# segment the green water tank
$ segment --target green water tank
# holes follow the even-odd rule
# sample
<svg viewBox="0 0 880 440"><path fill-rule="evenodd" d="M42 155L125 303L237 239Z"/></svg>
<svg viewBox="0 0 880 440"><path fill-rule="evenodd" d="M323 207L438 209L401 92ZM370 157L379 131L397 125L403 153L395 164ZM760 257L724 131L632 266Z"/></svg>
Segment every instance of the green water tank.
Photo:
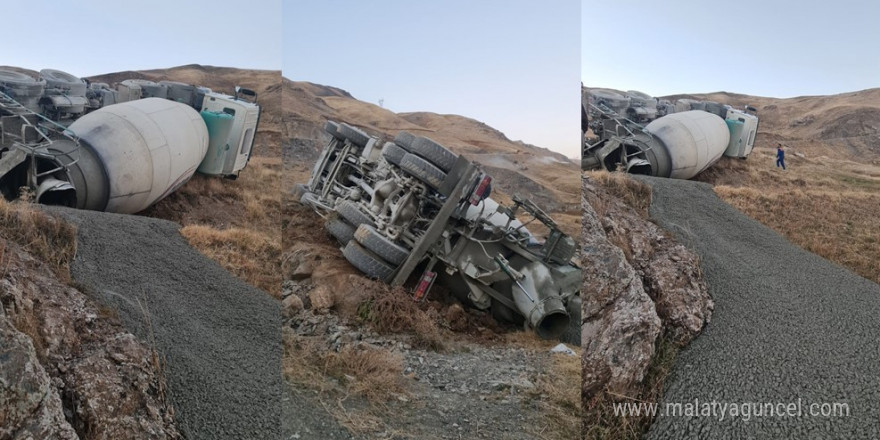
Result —
<svg viewBox="0 0 880 440"><path fill-rule="evenodd" d="M200 113L208 129L209 140L207 152L204 158L200 164L197 171L203 174L210 175L223 175L228 174L227 169L233 165L236 157L236 150L228 144L230 130L232 129L234 118L232 115L222 112L201 111Z"/></svg>

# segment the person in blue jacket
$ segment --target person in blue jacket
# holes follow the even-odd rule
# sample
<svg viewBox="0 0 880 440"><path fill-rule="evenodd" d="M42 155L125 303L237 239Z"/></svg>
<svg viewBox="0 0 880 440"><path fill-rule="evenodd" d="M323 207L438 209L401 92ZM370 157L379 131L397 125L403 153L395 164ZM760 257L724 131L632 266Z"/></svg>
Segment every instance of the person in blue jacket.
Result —
<svg viewBox="0 0 880 440"><path fill-rule="evenodd" d="M781 166L784 171L786 168L784 160L785 158L785 153L783 145L780 142L778 145L777 152L776 156L777 156L776 164L777 168Z"/></svg>

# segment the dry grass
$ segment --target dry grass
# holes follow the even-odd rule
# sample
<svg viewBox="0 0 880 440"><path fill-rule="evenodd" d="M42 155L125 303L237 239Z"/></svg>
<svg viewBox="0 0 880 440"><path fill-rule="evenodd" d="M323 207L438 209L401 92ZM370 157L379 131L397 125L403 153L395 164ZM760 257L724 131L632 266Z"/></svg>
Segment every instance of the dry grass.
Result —
<svg viewBox="0 0 880 440"><path fill-rule="evenodd" d="M769 152L763 152L753 160L722 163L707 180L716 185L715 190L719 197L749 216L781 234L798 246L843 266L868 279L880 283L880 248L876 232L880 227L880 166L841 160L792 158L786 171L775 169Z"/></svg>
<svg viewBox="0 0 880 440"><path fill-rule="evenodd" d="M253 157L238 179L232 180L196 175L180 189L148 210L144 214L178 222L184 226L181 232L192 246L243 280L278 297L281 293L281 213L280 192L282 172L280 158Z"/></svg>
<svg viewBox="0 0 880 440"><path fill-rule="evenodd" d="M681 347L676 344L668 337L664 335L657 339L654 356L637 395L631 396L623 396L605 392L599 393L584 403L584 413L582 434L585 440L637 440L642 438L653 422L653 418L647 416L637 417L625 417L614 414L613 404L620 402L644 402L651 403L658 402L662 397L665 381L675 362L677 354Z"/></svg>
<svg viewBox="0 0 880 440"><path fill-rule="evenodd" d="M581 376L580 356L554 355L550 361L545 372L539 377L533 395L537 399L538 411L538 431L534 434L542 439L572 439L579 438L582 421L581 400L579 383Z"/></svg>
<svg viewBox="0 0 880 440"><path fill-rule="evenodd" d="M29 253L50 265L64 282L70 282L69 269L69 264L76 252L76 227L58 218L48 215L30 203L24 202L9 203L0 197L0 235L19 244ZM5 247L1 255L5 256ZM0 257L0 264L5 265Z"/></svg>
<svg viewBox="0 0 880 440"><path fill-rule="evenodd" d="M297 335L290 328L285 328L283 338L285 353L283 360L283 374L286 380L296 385L321 392L331 392L337 388L331 381L344 385L348 396L361 396L374 405L381 405L394 397L406 394L406 382L403 373L403 359L398 355L384 349L362 346L347 346L336 352L329 349L322 341Z"/></svg>
<svg viewBox="0 0 880 440"><path fill-rule="evenodd" d="M652 198L652 193L651 189L648 185L633 179L625 173L618 172L596 171L584 173L590 178L609 193L633 208L643 216L647 218Z"/></svg>
<svg viewBox="0 0 880 440"><path fill-rule="evenodd" d="M432 316L428 311L423 309L418 302L414 301L411 294L401 287L389 288L381 286L385 288L377 288L369 290L359 305L357 311L357 318L362 321L367 322L377 331L381 333L399 333L408 332L414 335L413 346L437 351L445 349L445 345L437 321L438 317Z"/></svg>
<svg viewBox="0 0 880 440"><path fill-rule="evenodd" d="M246 282L265 291L279 295L280 291L279 269L272 262L280 260L281 252L279 243L274 241L264 233L242 228L217 229L210 226L196 225L182 227L181 233L190 243L194 247Z"/></svg>

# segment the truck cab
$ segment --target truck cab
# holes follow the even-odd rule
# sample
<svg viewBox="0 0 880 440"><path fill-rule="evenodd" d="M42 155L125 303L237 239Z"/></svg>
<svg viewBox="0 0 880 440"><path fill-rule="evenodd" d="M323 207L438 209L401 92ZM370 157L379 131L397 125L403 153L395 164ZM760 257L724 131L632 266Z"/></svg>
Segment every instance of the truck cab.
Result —
<svg viewBox="0 0 880 440"><path fill-rule="evenodd" d="M200 110L203 114L206 112L210 113L232 115L231 126L228 130L228 135L221 139L212 139L206 159L199 168L199 172L206 174L235 178L248 163L252 150L260 114L260 108L256 102L256 93L246 89L236 88L236 97L214 92L205 93ZM244 100L240 95L253 97L253 101Z"/></svg>

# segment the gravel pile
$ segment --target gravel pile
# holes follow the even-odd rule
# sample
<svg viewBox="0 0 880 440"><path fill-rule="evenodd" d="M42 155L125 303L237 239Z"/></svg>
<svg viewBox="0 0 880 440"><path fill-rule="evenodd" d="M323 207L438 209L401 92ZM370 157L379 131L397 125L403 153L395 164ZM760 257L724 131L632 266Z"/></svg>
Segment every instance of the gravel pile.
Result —
<svg viewBox="0 0 880 440"><path fill-rule="evenodd" d="M136 335L149 343L154 339L156 347L166 361L165 372L178 427L187 439L280 439L281 397L281 339L279 302L266 293L246 284L191 247L180 234L176 223L144 217L55 208L49 211L79 226L77 255L71 269L74 280L100 302L116 310L125 326Z"/></svg>
<svg viewBox="0 0 880 440"><path fill-rule="evenodd" d="M683 438L876 438L880 433L880 374L880 343L880 286L795 246L770 229L750 219L716 197L709 185L690 181L645 178L655 191L650 216L700 255L709 289L716 305L711 324L679 356L668 380L660 412L647 437L654 439ZM664 402L688 404L705 409L704 403L799 403L802 416L731 417L731 408L722 421L718 407L715 416L672 417L662 415ZM848 404L850 417L809 417L810 404L840 402Z"/></svg>

